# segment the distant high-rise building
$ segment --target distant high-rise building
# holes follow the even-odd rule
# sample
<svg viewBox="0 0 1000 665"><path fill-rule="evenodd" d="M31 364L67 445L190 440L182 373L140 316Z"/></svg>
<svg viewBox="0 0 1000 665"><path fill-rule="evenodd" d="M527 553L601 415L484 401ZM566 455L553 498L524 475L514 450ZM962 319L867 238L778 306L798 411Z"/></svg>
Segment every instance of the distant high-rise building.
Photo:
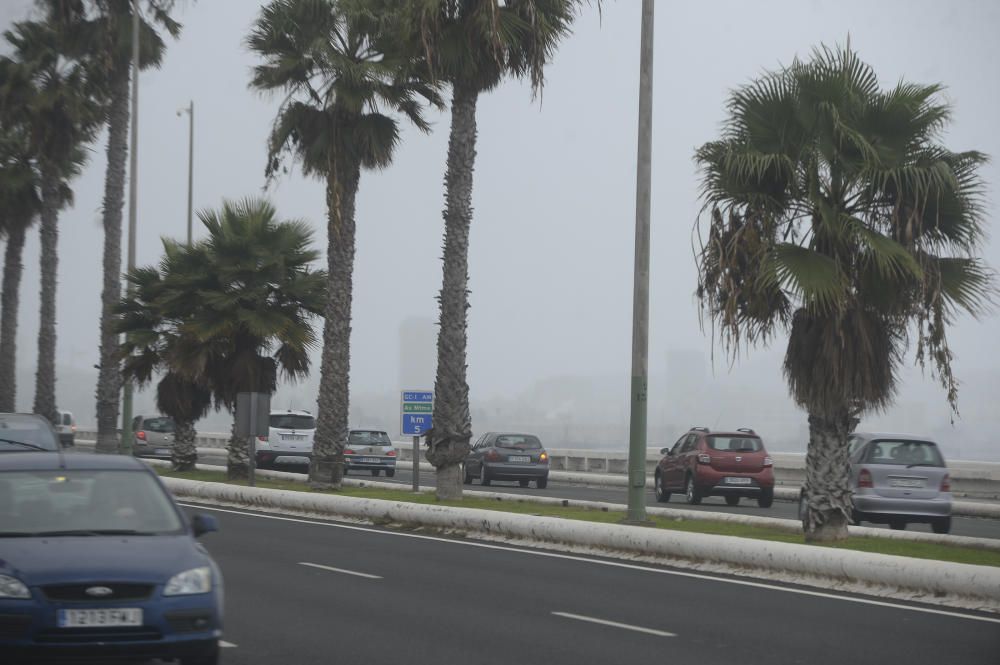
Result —
<svg viewBox="0 0 1000 665"><path fill-rule="evenodd" d="M399 340L399 389L432 389L436 376L437 344L437 328L432 318L424 317L412 317L404 320L400 325Z"/></svg>

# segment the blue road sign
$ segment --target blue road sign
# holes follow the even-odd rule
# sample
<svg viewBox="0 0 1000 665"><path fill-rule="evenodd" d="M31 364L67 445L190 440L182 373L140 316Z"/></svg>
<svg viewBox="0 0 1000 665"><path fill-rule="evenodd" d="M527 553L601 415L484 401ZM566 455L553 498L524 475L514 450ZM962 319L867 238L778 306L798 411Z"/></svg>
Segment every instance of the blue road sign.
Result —
<svg viewBox="0 0 1000 665"><path fill-rule="evenodd" d="M401 435L406 436L422 436L432 427L433 419L433 392L424 390L406 390L401 392L401 404L400 408L401 418Z"/></svg>

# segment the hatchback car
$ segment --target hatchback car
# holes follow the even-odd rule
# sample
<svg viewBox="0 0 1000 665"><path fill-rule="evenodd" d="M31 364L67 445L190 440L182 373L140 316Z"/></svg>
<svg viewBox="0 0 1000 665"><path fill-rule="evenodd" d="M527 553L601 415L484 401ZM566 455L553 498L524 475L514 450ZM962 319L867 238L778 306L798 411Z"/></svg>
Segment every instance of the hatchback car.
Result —
<svg viewBox="0 0 1000 665"><path fill-rule="evenodd" d="M521 487L527 487L532 480L538 489L546 489L549 472L549 458L538 437L531 434L490 432L481 436L472 447L462 469L465 484L471 484L473 478L478 478L483 486L489 486L493 480L518 481Z"/></svg>
<svg viewBox="0 0 1000 665"><path fill-rule="evenodd" d="M255 459L258 468L267 468L275 464L289 463L296 464L308 464L312 454L316 427L315 417L307 411L294 410L272 411L269 415L269 431L267 437L258 436Z"/></svg>
<svg viewBox="0 0 1000 665"><path fill-rule="evenodd" d="M172 418L164 416L136 416L132 421L133 435L133 452L135 456L144 457L163 458L167 459L171 458L174 443L175 425Z"/></svg>
<svg viewBox="0 0 1000 665"><path fill-rule="evenodd" d="M351 470L369 470L372 476L377 476L384 470L386 477L394 477L396 467L397 453L386 431L357 429L349 431L348 442L344 452L345 458L344 474Z"/></svg>
<svg viewBox="0 0 1000 665"><path fill-rule="evenodd" d="M951 526L952 497L950 487L950 478L945 461L936 443L924 437L895 434L856 433L849 437L853 509L852 520L857 524L866 521L872 523L887 524L893 529L905 529L908 523L929 523L934 532L940 534L949 533Z"/></svg>
<svg viewBox="0 0 1000 665"><path fill-rule="evenodd" d="M739 429L734 432L712 432L702 427L695 427L679 439L672 448L664 448L659 452L663 455L654 472L654 487L657 501L668 502L673 492L684 493L687 503L694 505L701 503L702 499L709 496L723 496L728 505L736 506L742 497L755 498L760 507L769 508L773 505L774 489L773 463L760 437L751 429Z"/></svg>
<svg viewBox="0 0 1000 665"><path fill-rule="evenodd" d="M194 538L216 528L214 518L198 514L188 521L155 474L141 462L129 457L79 454L49 455L14 453L0 456L0 648L6 662L62 660L105 662L122 658L149 659L179 659L183 665L216 665L222 625L223 584L218 566Z"/></svg>
<svg viewBox="0 0 1000 665"><path fill-rule="evenodd" d="M60 445L57 434L50 422L41 416L33 414L7 413L0 413L0 453L34 451L59 451Z"/></svg>

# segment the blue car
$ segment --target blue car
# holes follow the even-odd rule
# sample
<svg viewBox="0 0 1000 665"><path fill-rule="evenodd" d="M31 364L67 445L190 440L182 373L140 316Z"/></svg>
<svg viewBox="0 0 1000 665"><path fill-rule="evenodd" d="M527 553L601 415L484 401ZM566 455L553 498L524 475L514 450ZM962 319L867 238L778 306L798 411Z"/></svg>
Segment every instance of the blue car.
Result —
<svg viewBox="0 0 1000 665"><path fill-rule="evenodd" d="M198 514L188 521L154 472L133 457L71 454L7 453L0 455L0 654L2 663L66 660L103 663L119 659L179 659L183 665L215 665L219 659L219 641L222 631L223 584L218 566L195 538L217 528L213 517Z"/></svg>

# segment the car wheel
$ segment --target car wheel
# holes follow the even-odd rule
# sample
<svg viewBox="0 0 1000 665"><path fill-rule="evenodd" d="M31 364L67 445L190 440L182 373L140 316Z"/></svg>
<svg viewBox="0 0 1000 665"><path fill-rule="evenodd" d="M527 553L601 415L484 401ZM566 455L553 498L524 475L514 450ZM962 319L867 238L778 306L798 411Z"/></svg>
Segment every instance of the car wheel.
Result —
<svg viewBox="0 0 1000 665"><path fill-rule="evenodd" d="M544 489L547 487L548 477L544 476L536 480L536 485L537 489Z"/></svg>
<svg viewBox="0 0 1000 665"><path fill-rule="evenodd" d="M379 476L380 472L380 470L378 469L371 469L371 474L374 478L375 477Z"/></svg>
<svg viewBox="0 0 1000 665"><path fill-rule="evenodd" d="M774 492L773 488L769 488L762 490L757 499L758 506L761 508L769 508L772 506L774 498Z"/></svg>
<svg viewBox="0 0 1000 665"><path fill-rule="evenodd" d="M525 488L529 486L529 482L531 482L527 479L521 479L518 481L520 487Z"/></svg>
<svg viewBox="0 0 1000 665"><path fill-rule="evenodd" d="M390 477L390 478L395 476L395 469L386 469L385 473L386 477Z"/></svg>
<svg viewBox="0 0 1000 665"><path fill-rule="evenodd" d="M180 661L180 665L217 665L220 661L220 650L218 645L214 645L211 649L207 650L203 653L196 656L183 657Z"/></svg>
<svg viewBox="0 0 1000 665"><path fill-rule="evenodd" d="M852 509L851 516L852 523L855 525L859 525L862 523L863 517L862 513L856 510L857 509Z"/></svg>
<svg viewBox="0 0 1000 665"><path fill-rule="evenodd" d="M482 464L480 470L480 484L483 486L489 486L491 482L491 479L486 468L485 464Z"/></svg>
<svg viewBox="0 0 1000 665"><path fill-rule="evenodd" d="M889 525L892 530L905 530L907 525L907 524L904 520L894 519L889 522Z"/></svg>
<svg viewBox="0 0 1000 665"><path fill-rule="evenodd" d="M662 482L662 476L657 472L654 477L654 490L657 502L669 502L671 494L664 489Z"/></svg>
<svg viewBox="0 0 1000 665"><path fill-rule="evenodd" d="M726 504L730 506L736 506L739 504L740 498L738 495L726 495L725 500Z"/></svg>
<svg viewBox="0 0 1000 665"><path fill-rule="evenodd" d="M697 505L701 503L702 497L695 483L693 476L689 475L687 478L685 490L686 502L691 505Z"/></svg>
<svg viewBox="0 0 1000 665"><path fill-rule="evenodd" d="M463 478L463 484L468 485L472 483L473 477L468 473L467 465L463 462L461 465L461 471Z"/></svg>
<svg viewBox="0 0 1000 665"><path fill-rule="evenodd" d="M934 533L939 534L947 534L950 532L951 524L951 518L949 515L948 517L936 518L931 522L931 526Z"/></svg>

